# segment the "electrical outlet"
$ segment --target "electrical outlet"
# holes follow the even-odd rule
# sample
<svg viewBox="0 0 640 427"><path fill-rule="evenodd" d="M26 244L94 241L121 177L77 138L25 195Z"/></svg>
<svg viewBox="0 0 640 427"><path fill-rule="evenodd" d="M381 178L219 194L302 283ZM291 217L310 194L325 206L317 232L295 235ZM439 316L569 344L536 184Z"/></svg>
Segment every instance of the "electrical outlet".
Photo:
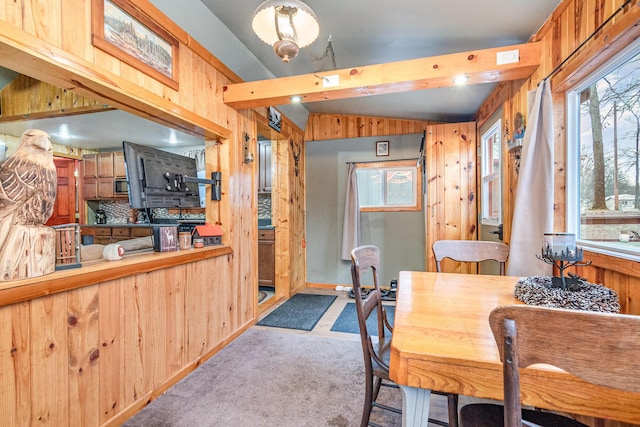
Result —
<svg viewBox="0 0 640 427"><path fill-rule="evenodd" d="M515 63L519 62L519 51L517 48L516 50L512 50L500 52L497 53L496 64L499 65Z"/></svg>

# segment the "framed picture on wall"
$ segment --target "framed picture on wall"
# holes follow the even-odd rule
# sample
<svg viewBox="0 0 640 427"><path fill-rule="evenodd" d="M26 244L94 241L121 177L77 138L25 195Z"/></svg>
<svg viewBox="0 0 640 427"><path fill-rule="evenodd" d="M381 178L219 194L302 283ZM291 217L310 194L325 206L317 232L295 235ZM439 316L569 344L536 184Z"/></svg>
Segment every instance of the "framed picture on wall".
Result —
<svg viewBox="0 0 640 427"><path fill-rule="evenodd" d="M389 156L389 141L377 141L376 144L376 156Z"/></svg>
<svg viewBox="0 0 640 427"><path fill-rule="evenodd" d="M177 90L178 86L178 40L163 27L160 23L156 22L139 8L133 6L131 2L124 0L92 0L92 45L102 50L142 72Z"/></svg>
<svg viewBox="0 0 640 427"><path fill-rule="evenodd" d="M268 122L269 126L278 132L282 131L281 130L282 117L280 112L270 105L268 108Z"/></svg>

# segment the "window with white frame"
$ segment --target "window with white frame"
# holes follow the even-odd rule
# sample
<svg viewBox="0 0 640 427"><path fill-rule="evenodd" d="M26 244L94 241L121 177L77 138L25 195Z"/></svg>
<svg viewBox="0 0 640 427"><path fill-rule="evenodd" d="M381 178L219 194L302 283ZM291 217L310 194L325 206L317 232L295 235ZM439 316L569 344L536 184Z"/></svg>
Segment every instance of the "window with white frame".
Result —
<svg viewBox="0 0 640 427"><path fill-rule="evenodd" d="M482 176L481 201L481 223L485 225L492 225L496 226L500 224L502 220L502 199L501 176L501 120L497 119L481 137L481 172Z"/></svg>
<svg viewBox="0 0 640 427"><path fill-rule="evenodd" d="M415 161L391 161L385 162L362 163L357 165L356 173L358 185L358 194L360 210L364 212L370 211L412 211L421 210L422 196L421 176Z"/></svg>
<svg viewBox="0 0 640 427"><path fill-rule="evenodd" d="M639 160L640 138L640 43L635 43L611 60L606 65L584 80L567 94L568 116L568 193L567 209L569 230L577 235L580 244L593 250L602 250L635 256L640 255L640 166Z"/></svg>

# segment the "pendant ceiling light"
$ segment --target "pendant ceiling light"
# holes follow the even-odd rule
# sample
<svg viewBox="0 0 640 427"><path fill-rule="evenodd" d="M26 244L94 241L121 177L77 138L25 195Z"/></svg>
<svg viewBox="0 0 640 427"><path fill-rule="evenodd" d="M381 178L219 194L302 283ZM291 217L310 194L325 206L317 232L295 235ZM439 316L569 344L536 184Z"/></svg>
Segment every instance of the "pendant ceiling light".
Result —
<svg viewBox="0 0 640 427"><path fill-rule="evenodd" d="M266 43L273 46L274 51L286 64L297 55L300 49L309 45L319 36L319 25L314 12L304 2L297 0L267 0L256 9L252 22L252 27L255 33Z"/></svg>

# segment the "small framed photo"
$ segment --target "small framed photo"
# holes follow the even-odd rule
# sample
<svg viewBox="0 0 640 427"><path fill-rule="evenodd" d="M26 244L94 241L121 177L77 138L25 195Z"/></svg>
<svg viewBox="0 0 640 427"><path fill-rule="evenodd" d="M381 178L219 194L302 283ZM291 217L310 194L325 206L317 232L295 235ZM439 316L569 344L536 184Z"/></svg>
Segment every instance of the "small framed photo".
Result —
<svg viewBox="0 0 640 427"><path fill-rule="evenodd" d="M376 141L376 156L389 156L389 141Z"/></svg>
<svg viewBox="0 0 640 427"><path fill-rule="evenodd" d="M268 122L269 126L278 132L282 131L281 130L282 117L280 112L270 105L268 108Z"/></svg>

